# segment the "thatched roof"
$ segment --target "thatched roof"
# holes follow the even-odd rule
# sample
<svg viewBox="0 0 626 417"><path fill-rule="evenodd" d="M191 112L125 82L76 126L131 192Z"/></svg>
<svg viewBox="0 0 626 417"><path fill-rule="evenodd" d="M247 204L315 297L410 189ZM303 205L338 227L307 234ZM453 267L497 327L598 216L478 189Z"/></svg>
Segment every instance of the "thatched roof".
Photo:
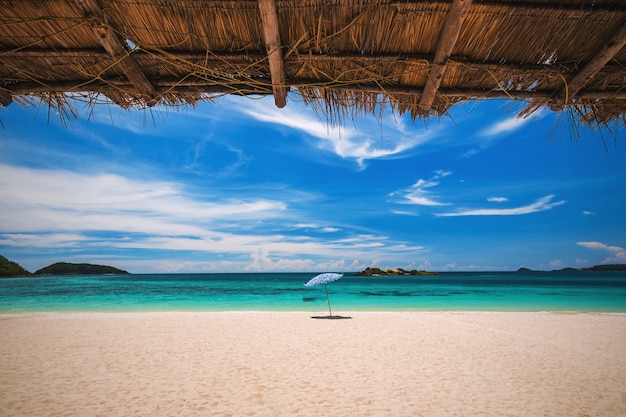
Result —
<svg viewBox="0 0 626 417"><path fill-rule="evenodd" d="M167 104L193 103L225 94L273 94L278 107L286 105L287 99L302 99L335 116L360 112L372 112L382 102L418 118L443 114L458 101L490 98L527 99L526 114L546 105L554 110L575 109L586 123L626 122L626 5L624 0L504 0L403 1L347 0L3 0L0 10L0 103L5 105L37 96L52 105L63 105L65 97L79 93L95 101L105 98L125 108Z"/></svg>

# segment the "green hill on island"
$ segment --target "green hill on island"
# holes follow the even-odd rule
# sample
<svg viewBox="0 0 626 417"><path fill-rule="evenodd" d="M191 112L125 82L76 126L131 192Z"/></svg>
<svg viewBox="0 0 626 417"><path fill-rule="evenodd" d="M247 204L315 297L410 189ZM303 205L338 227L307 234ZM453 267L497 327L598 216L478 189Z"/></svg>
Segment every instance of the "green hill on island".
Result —
<svg viewBox="0 0 626 417"><path fill-rule="evenodd" d="M73 263L59 262L41 269L35 272L36 275L85 275L124 274L129 274L128 272L110 266L96 265L84 263L77 264Z"/></svg>
<svg viewBox="0 0 626 417"><path fill-rule="evenodd" d="M519 273L527 273L544 272L557 273L580 272L592 271L597 272L622 272L626 271L626 264L603 264L585 268L565 268L556 270L548 271L538 271L523 267L520 268L516 271Z"/></svg>
<svg viewBox="0 0 626 417"><path fill-rule="evenodd" d="M20 277L30 277L34 275L15 262L11 261L4 257L0 255L0 278L4 278L13 277L15 278Z"/></svg>

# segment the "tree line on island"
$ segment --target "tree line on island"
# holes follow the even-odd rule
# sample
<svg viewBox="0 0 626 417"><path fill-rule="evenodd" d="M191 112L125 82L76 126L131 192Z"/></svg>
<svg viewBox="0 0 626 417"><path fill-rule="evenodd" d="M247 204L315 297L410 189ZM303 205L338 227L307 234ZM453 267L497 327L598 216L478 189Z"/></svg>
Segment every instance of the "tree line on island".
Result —
<svg viewBox="0 0 626 417"><path fill-rule="evenodd" d="M555 273L578 272L590 271L599 272L626 272L626 264L602 264L586 268L565 268L557 270L547 271L541 271L533 270L523 267L520 268L515 272L520 273ZM382 269L374 267L367 267L365 270L352 274L358 276L411 276L434 275L438 275L438 272L419 270L412 270L408 271L401 268L387 269Z"/></svg>
<svg viewBox="0 0 626 417"><path fill-rule="evenodd" d="M556 270L548 271L553 273L566 272L594 271L599 272L621 272L626 271L626 264L602 264L586 268L565 268ZM517 270L518 273L532 273L547 272L545 271L538 271L522 267Z"/></svg>
<svg viewBox="0 0 626 417"><path fill-rule="evenodd" d="M46 275L99 275L114 274L118 275L125 274L129 274L129 272L109 266L91 264L87 263L76 263L58 262L38 270L33 273L29 272L16 262L11 261L0 255L0 277L5 278L10 277L14 278L25 277L30 277Z"/></svg>

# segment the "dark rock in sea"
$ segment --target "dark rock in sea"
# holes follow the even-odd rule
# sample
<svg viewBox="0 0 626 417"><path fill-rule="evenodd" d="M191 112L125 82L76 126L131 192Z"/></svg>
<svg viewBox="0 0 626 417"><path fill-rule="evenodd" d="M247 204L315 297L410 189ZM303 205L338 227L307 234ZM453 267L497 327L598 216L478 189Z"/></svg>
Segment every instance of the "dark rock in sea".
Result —
<svg viewBox="0 0 626 417"><path fill-rule="evenodd" d="M408 271L400 268L383 270L378 268L367 267L364 271L355 273L354 275L359 276L408 276L431 275L437 275L437 272L421 271L414 270Z"/></svg>
<svg viewBox="0 0 626 417"><path fill-rule="evenodd" d="M61 262L56 263L41 269L35 272L36 275L101 275L114 274L116 275L129 274L128 272L110 266L96 265L83 263L78 264Z"/></svg>
<svg viewBox="0 0 626 417"><path fill-rule="evenodd" d="M521 267L515 272L522 273L532 273L537 272L528 268L522 267Z"/></svg>

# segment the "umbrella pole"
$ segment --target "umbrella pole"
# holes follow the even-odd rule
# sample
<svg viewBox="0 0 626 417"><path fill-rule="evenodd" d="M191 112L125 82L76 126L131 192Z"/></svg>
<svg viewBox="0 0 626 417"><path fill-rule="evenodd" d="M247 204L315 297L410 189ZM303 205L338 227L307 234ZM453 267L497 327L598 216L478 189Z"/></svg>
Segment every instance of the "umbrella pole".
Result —
<svg viewBox="0 0 626 417"><path fill-rule="evenodd" d="M329 311L330 316L332 317L332 313L329 300L328 292L326 284L324 284L325 289L326 293L327 300Z"/></svg>

